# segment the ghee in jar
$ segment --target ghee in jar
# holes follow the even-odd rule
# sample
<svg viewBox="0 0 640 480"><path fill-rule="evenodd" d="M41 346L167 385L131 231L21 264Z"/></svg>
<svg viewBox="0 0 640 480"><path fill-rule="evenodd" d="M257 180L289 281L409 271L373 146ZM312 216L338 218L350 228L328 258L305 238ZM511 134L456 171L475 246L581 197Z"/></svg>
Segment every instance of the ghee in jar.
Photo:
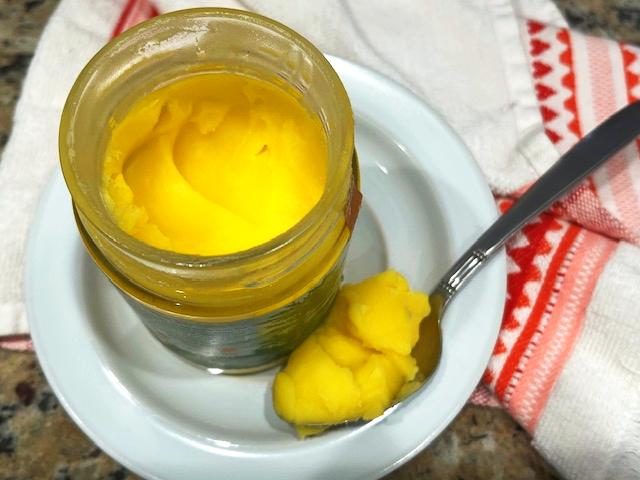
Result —
<svg viewBox="0 0 640 480"><path fill-rule="evenodd" d="M106 151L102 174L102 198L118 226L128 234L154 247L179 253L199 255L224 255L242 251L265 243L294 226L310 211L322 196L327 176L327 142L322 123L304 107L291 87L289 91L262 80L234 73L217 72L200 74L180 79L151 92L135 102L121 120L111 119L111 135Z"/></svg>
<svg viewBox="0 0 640 480"><path fill-rule="evenodd" d="M59 134L61 166L72 200L78 228L89 253L154 336L177 355L205 369L228 373L246 373L264 369L284 359L325 317L337 293L358 202L358 165L354 146L354 116L343 84L323 54L302 36L272 20L251 12L205 7L175 12L149 20L108 43L85 67L71 90L62 114Z"/></svg>

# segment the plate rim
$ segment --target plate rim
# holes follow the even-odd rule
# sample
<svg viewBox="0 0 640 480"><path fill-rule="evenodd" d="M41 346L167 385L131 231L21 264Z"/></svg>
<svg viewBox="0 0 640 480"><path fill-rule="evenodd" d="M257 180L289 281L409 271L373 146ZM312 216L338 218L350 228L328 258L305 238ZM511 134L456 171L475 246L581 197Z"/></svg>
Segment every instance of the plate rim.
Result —
<svg viewBox="0 0 640 480"><path fill-rule="evenodd" d="M47 199L52 195L57 182L61 182L59 169L57 169L52 179L50 179L40 199L29 234L25 258L24 282L25 302L34 347L38 360L50 386L67 413L88 437L110 456L127 468L147 478L161 479L133 458L124 454L102 440L98 432L94 431L77 413L62 390L57 374L45 357L43 343L47 341L41 336L37 321L31 321L36 317L32 285L35 274L34 260L38 232L43 223L42 219ZM348 68L357 70L371 77L374 81L381 82L409 97L431 116L445 130L467 158L469 167L482 182L488 195L491 195L489 187L477 163L460 137L449 125L444 118L431 108L427 103L405 87L373 70L351 61L328 55L329 60L338 71ZM376 470L378 477L385 475L408 461L433 441L451 422L458 414L467 401L463 400L455 403L448 415L442 417L437 428L420 443L393 462ZM496 285L496 296L493 303L503 305L506 297L506 256L503 249L492 261L494 269L501 271L500 280L501 285ZM492 323L496 327L492 336L495 337L477 378L478 382L490 358L490 354L499 332L500 317ZM494 203L494 220L499 215Z"/></svg>

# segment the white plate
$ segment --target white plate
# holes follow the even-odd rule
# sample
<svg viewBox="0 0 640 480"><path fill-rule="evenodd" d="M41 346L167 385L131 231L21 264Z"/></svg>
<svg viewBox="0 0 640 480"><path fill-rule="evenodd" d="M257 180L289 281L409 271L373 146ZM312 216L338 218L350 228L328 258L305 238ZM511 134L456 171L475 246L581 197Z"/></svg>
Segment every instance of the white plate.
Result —
<svg viewBox="0 0 640 480"><path fill-rule="evenodd" d="M489 359L498 332L505 294L506 267L503 254L491 262L452 304L444 322L444 351L441 365L427 387L415 399L392 414L364 426L340 429L303 441L296 440L291 428L276 417L271 407L270 389L274 371L243 377L211 376L178 360L151 337L125 302L86 255L74 223L68 193L58 172L44 193L31 233L26 265L26 293L28 314L35 347L46 377L72 419L109 455L143 477L162 479L267 479L376 478L392 470L422 450L452 421L476 386ZM461 141L438 116L407 90L372 71L338 58L330 59L347 87L356 116L356 142L362 169L362 185L365 201L348 257L346 277L349 282L392 266L406 275L414 288L428 291L453 260L496 216L495 204L481 173Z"/></svg>

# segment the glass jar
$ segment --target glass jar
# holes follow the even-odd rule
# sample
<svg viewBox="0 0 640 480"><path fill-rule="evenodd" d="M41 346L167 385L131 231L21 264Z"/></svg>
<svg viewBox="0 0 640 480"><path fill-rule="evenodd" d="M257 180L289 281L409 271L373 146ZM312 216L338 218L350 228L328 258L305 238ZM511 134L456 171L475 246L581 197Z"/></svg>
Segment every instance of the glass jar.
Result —
<svg viewBox="0 0 640 480"><path fill-rule="evenodd" d="M134 27L107 44L84 68L70 92L62 116L59 141L61 165L72 200L79 231L89 253L109 279L121 291L154 336L185 359L216 372L247 372L269 367L286 357L318 324L328 312L340 283L346 250L359 205L357 157L354 148L354 121L347 94L338 76L320 51L298 34L273 20L248 12L227 9L207 8L181 11L163 15ZM294 227L266 243L242 252L221 256L192 256L150 247L120 230L105 207L101 195L102 162L110 131L109 121L121 119L136 100L168 82L190 75L216 71L233 72L278 84L285 83L299 93L301 103L320 118L327 134L328 166L325 190L317 205Z"/></svg>

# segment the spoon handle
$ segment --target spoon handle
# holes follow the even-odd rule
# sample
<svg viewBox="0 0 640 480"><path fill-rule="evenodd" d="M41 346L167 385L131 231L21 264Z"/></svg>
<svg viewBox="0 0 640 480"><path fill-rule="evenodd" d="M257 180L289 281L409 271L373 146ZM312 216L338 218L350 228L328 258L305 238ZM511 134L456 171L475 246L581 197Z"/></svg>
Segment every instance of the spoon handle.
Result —
<svg viewBox="0 0 640 480"><path fill-rule="evenodd" d="M514 234L557 199L640 134L640 102L635 102L619 110L593 130L561 157L545 174L541 176L509 210L495 221L462 256L443 277L436 290L444 296L445 304L471 276L480 267Z"/></svg>

